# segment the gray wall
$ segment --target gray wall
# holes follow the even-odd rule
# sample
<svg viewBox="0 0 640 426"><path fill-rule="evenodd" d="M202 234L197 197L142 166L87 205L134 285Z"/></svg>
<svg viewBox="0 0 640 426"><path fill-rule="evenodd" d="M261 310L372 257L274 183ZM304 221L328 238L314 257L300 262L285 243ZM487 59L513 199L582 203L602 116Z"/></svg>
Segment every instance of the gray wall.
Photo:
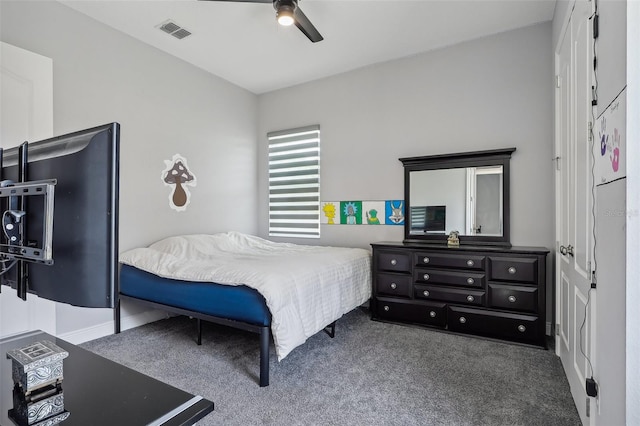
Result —
<svg viewBox="0 0 640 426"><path fill-rule="evenodd" d="M113 121L121 123L120 251L144 245L166 236L175 234L234 230L256 233L256 149L257 97L249 92L99 23L57 2L1 1L0 37L3 41L53 59L54 119L54 134L61 134ZM198 181L196 187L190 188L192 199L187 211L177 212L168 206L169 188L163 185L160 177L165 164L177 152L186 158ZM93 326L112 319L112 310L74 308L68 305L57 304L57 334Z"/></svg>
<svg viewBox="0 0 640 426"><path fill-rule="evenodd" d="M640 262L636 261L640 258L640 186L640 167L627 167L627 205L628 217L626 230L628 236L626 249L628 261L626 267L626 281L627 285L626 306L626 419L629 425L640 424L640 389L640 328L636 325L640 323L640 292ZM640 117L640 2L633 1L627 3L627 80L628 84L627 93L627 117ZM640 143L628 143L627 148L627 164L634 165L640 164ZM640 120L627 120L627 141L640 141Z"/></svg>
<svg viewBox="0 0 640 426"><path fill-rule="evenodd" d="M321 200L379 200L404 198L403 168L398 158L511 147L517 147L511 162L511 241L513 245L554 247L554 193L552 164L553 140L553 56L551 46L551 23L544 23L475 40L407 58L377 65L259 96L258 152L259 204L258 228L261 236L268 235L267 183L267 132L313 124L321 125ZM400 241L405 237L401 226L368 226L322 225L319 244L369 248L370 243L378 241ZM552 256L547 257L547 324L552 318Z"/></svg>
<svg viewBox="0 0 640 426"><path fill-rule="evenodd" d="M403 59L377 65L259 96L259 142L259 232L263 237L268 233L266 132L318 123L321 127L321 196L323 200L378 200L403 198L403 167L397 158L510 147L518 147L512 158L511 189L512 244L553 247L552 102L552 79L551 24L545 23L488 37ZM403 240L403 227L385 226L378 227L323 225L319 244L367 247L373 242L383 240Z"/></svg>

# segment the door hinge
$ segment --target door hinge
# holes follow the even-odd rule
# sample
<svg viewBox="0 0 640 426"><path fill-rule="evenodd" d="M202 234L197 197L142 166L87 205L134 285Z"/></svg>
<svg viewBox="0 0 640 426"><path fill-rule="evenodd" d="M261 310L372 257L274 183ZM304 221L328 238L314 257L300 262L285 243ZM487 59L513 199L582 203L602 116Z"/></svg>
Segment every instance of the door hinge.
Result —
<svg viewBox="0 0 640 426"><path fill-rule="evenodd" d="M586 417L590 417L590 400L588 396L586 399Z"/></svg>
<svg viewBox="0 0 640 426"><path fill-rule="evenodd" d="M558 336L560 335L560 324L558 323L556 324L555 325L555 335Z"/></svg>
<svg viewBox="0 0 640 426"><path fill-rule="evenodd" d="M588 122L588 141L592 141L593 137L593 124L592 122Z"/></svg>
<svg viewBox="0 0 640 426"><path fill-rule="evenodd" d="M560 161L559 161L561 157L559 156L557 156L552 159L556 164L556 170L559 171L560 169Z"/></svg>
<svg viewBox="0 0 640 426"><path fill-rule="evenodd" d="M556 76L556 88L560 88L561 86L561 82L560 75L556 75L555 78Z"/></svg>

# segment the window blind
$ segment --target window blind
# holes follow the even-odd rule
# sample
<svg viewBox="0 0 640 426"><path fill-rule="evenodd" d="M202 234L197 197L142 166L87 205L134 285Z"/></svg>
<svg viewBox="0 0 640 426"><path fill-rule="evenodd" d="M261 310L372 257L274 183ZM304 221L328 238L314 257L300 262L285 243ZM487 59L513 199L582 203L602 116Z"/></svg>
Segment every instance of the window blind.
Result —
<svg viewBox="0 0 640 426"><path fill-rule="evenodd" d="M269 236L316 238L320 238L320 127L318 125L268 133L269 154Z"/></svg>

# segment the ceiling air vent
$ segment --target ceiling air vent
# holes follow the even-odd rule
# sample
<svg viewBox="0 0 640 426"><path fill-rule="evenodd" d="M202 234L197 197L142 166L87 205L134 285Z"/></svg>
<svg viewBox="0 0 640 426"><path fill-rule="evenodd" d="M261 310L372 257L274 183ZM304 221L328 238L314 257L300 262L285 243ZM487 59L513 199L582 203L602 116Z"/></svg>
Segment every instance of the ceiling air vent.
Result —
<svg viewBox="0 0 640 426"><path fill-rule="evenodd" d="M171 20L167 20L156 27L164 32L173 36L178 39L182 39L192 34L191 32L181 27Z"/></svg>

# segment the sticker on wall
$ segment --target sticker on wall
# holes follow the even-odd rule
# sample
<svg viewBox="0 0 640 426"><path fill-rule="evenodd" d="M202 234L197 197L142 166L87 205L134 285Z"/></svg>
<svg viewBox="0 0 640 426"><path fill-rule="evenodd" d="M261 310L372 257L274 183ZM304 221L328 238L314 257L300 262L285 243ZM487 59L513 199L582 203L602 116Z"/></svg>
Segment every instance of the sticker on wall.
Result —
<svg viewBox="0 0 640 426"><path fill-rule="evenodd" d="M362 201L340 201L340 223L350 225L362 224Z"/></svg>
<svg viewBox="0 0 640 426"><path fill-rule="evenodd" d="M620 94L607 108L601 115L597 123L598 128L597 133L598 142L594 148L594 155L596 159L596 185L607 183L626 176L626 91L626 87Z"/></svg>
<svg viewBox="0 0 640 426"><path fill-rule="evenodd" d="M404 204L403 200L390 200L385 202L385 219L386 224L391 225L404 225L405 216L404 213Z"/></svg>
<svg viewBox="0 0 640 426"><path fill-rule="evenodd" d="M171 160L165 160L166 168L162 171L161 178L165 185L170 187L171 191L169 195L169 204L171 208L177 211L185 211L190 202L191 195L188 186L195 187L197 182L194 174L189 168L187 164L187 160L179 154L175 154Z"/></svg>
<svg viewBox="0 0 640 426"><path fill-rule="evenodd" d="M378 225L385 224L385 219L384 215L385 209L385 201L363 201L362 206L364 213L364 218L363 223L370 225Z"/></svg>
<svg viewBox="0 0 640 426"><path fill-rule="evenodd" d="M340 223L339 218L336 221L336 215L339 215L340 206L340 202L322 202L321 205L322 214L321 215L321 224L329 224L331 225Z"/></svg>

